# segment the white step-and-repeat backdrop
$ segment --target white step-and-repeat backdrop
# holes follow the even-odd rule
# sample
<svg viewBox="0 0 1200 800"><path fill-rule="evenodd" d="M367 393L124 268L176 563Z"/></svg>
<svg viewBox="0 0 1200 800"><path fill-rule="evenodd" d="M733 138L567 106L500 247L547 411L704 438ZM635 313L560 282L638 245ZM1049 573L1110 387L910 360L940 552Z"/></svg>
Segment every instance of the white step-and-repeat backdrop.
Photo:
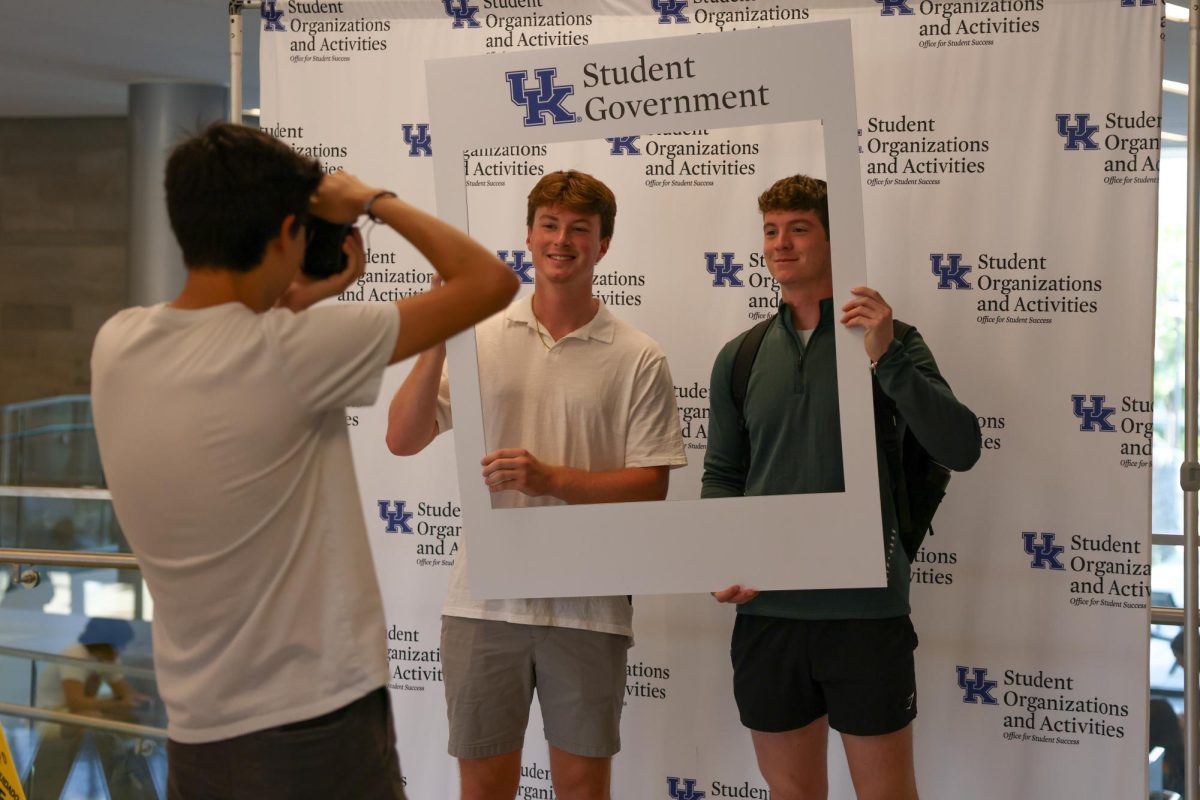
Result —
<svg viewBox="0 0 1200 800"><path fill-rule="evenodd" d="M813 0L607 0L397 0L382 2L279 0L260 21L263 127L331 168L345 168L436 212L433 161L440 133L430 126L424 62L430 59L849 19L852 24L868 280L894 305L896 316L919 327L956 392L980 417L986 451L973 471L958 476L911 573L914 617L919 634L917 761L922 796L933 798L1137 798L1145 794L1152 358L1162 6L1140 0ZM531 282L524 227L525 195L541 174L564 167L590 171L614 188L619 208L612 247L596 271L595 291L614 312L658 338L670 360L690 464L672 474L671 499L697 498L706 437L708 375L718 345L775 310L779 299L764 265L754 197L778 177L799 172L825 176L823 127L809 122L679 131L666 122L664 132L530 146L501 141L462 155L470 230ZM451 432L414 458L394 458L384 446L387 400L408 369L391 369L379 405L346 414L389 621L387 637L402 762L413 798L455 797L457 772L445 749L446 728L439 648L440 602L463 530ZM636 644L630 653L622 751L614 765L614 797L638 800L769 797L732 701L728 643L733 613L704 594L635 597ZM425 289L432 271L409 245L385 228L367 231L370 264L345 301L385 302ZM535 707L527 739L519 798L552 798L547 753ZM831 797L854 796L836 743L831 752ZM692 554L680 552L674 569L687 571ZM817 69L794 80L827 80Z"/></svg>

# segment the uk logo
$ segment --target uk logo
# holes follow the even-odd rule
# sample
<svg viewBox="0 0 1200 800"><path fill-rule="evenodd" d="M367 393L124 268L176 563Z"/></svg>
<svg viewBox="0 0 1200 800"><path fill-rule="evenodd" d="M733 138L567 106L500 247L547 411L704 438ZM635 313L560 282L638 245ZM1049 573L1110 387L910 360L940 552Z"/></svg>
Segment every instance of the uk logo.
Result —
<svg viewBox="0 0 1200 800"><path fill-rule="evenodd" d="M534 283L534 277L528 273L532 266L532 262L525 261L526 251L522 250L515 250L511 251L511 258L509 257L510 251L504 250L497 250L497 255L518 277L522 284L530 284Z"/></svg>
<svg viewBox="0 0 1200 800"><path fill-rule="evenodd" d="M987 679L987 669L978 667L970 668L963 666L956 666L958 686L964 691L963 703L970 704L998 705L998 701L990 694L998 685L997 681ZM974 672L968 680L968 670Z"/></svg>
<svg viewBox="0 0 1200 800"><path fill-rule="evenodd" d="M385 532L412 534L413 530L409 522L413 516L412 512L406 511L406 502L397 500L393 502L381 499L378 503L380 518L386 523Z"/></svg>
<svg viewBox="0 0 1200 800"><path fill-rule="evenodd" d="M682 13L688 4L687 0L651 0L651 6L659 15L658 24L678 24L689 23L689 18Z"/></svg>
<svg viewBox="0 0 1200 800"><path fill-rule="evenodd" d="M432 156L431 138L428 123L408 124L402 124L403 141L409 146L409 157Z"/></svg>
<svg viewBox="0 0 1200 800"><path fill-rule="evenodd" d="M510 97L514 105L525 108L525 118L523 122L525 127L535 127L544 125L548 114L552 124L563 124L577 122L579 118L563 106L564 100L575 92L572 84L555 85L557 69L552 67L533 70L536 83L532 88L527 85L529 76L527 70L512 71L504 73L510 89Z"/></svg>
<svg viewBox="0 0 1200 800"><path fill-rule="evenodd" d="M1152 6L1156 5L1156 0L1121 0L1119 4L1123 7L1146 6Z"/></svg>
<svg viewBox="0 0 1200 800"><path fill-rule="evenodd" d="M615 156L626 155L639 155L642 153L636 144L641 135L631 135L633 136L615 137L607 137L606 140L610 145L610 155Z"/></svg>
<svg viewBox="0 0 1200 800"><path fill-rule="evenodd" d="M972 285L965 277L973 268L961 263L962 254L957 253L945 254L931 253L930 257L932 273L938 277L938 290L972 289Z"/></svg>
<svg viewBox="0 0 1200 800"><path fill-rule="evenodd" d="M1090 114L1084 113L1075 113L1075 125L1069 127L1068 123L1071 115L1067 114L1056 114L1057 131L1060 136L1067 139L1063 150L1079 150L1082 146L1083 150L1096 150L1100 148L1093 138L1099 131L1099 126L1089 124Z"/></svg>
<svg viewBox="0 0 1200 800"><path fill-rule="evenodd" d="M479 28L482 24L475 18L479 11L479 7L471 4L466 0L442 0L445 13L453 19L452 29L469 28Z"/></svg>
<svg viewBox="0 0 1200 800"><path fill-rule="evenodd" d="M1058 557L1066 550L1063 546L1054 544L1055 534L1044 532L1040 534L1042 542L1038 543L1034 540L1039 535L1035 532L1021 532L1025 553L1032 556L1031 568L1064 571L1064 567Z"/></svg>
<svg viewBox="0 0 1200 800"><path fill-rule="evenodd" d="M1081 394L1072 394L1071 398L1073 415L1081 420L1079 430L1084 431L1091 431L1112 432L1117 429L1109 419L1115 412L1117 408L1104 405L1105 395L1090 395L1090 406L1085 407L1084 403L1087 398Z"/></svg>
<svg viewBox="0 0 1200 800"><path fill-rule="evenodd" d="M908 0L874 0L881 5L881 16L896 16L897 14L901 16L913 15L915 13L908 5Z"/></svg>
<svg viewBox="0 0 1200 800"><path fill-rule="evenodd" d="M264 21L264 32L273 32L271 31L285 32L285 28L281 22L284 12L276 9L276 0L268 0L261 6L261 15Z"/></svg>
<svg viewBox="0 0 1200 800"><path fill-rule="evenodd" d="M742 287L744 283L737 275L745 266L733 262L735 254L731 252L705 252L706 271L713 275L712 286L717 287L723 286Z"/></svg>
<svg viewBox="0 0 1200 800"><path fill-rule="evenodd" d="M691 778L667 777L668 791L668 796L674 800L699 800L705 797L707 793L696 788L696 780Z"/></svg>

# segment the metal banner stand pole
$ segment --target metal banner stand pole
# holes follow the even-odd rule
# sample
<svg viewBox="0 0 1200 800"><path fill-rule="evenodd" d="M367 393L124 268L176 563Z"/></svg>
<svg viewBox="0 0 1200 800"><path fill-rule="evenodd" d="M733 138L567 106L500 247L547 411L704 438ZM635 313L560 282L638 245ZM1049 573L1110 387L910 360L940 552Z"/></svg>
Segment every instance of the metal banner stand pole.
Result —
<svg viewBox="0 0 1200 800"><path fill-rule="evenodd" d="M236 124L242 123L243 97L242 87L243 69L243 48L244 32L241 11L261 8L262 3L251 0L230 0L228 7L230 30L230 105L229 120Z"/></svg>
<svg viewBox="0 0 1200 800"><path fill-rule="evenodd" d="M1200 760L1200 710L1197 706L1200 650L1197 627L1198 575L1197 491L1200 487L1200 464L1197 460L1197 425L1198 399L1197 384L1198 330L1197 321L1198 261L1197 192L1200 185L1200 165L1197 160L1200 135L1200 0L1191 0L1189 19L1189 91L1188 95L1186 301L1185 340L1185 456L1179 483L1184 493L1184 617L1183 630L1185 634L1185 796L1190 800L1200 797L1200 776L1197 771Z"/></svg>

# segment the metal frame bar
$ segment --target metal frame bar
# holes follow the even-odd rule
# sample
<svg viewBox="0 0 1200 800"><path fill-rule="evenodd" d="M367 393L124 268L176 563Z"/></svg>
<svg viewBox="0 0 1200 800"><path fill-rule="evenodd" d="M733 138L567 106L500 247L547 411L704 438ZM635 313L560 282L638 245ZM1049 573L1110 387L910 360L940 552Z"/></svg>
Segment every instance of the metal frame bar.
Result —
<svg viewBox="0 0 1200 800"><path fill-rule="evenodd" d="M70 713L0 702L0 715L10 716L39 721L52 722L86 728L118 733L136 737L167 740L167 733L165 729Z"/></svg>

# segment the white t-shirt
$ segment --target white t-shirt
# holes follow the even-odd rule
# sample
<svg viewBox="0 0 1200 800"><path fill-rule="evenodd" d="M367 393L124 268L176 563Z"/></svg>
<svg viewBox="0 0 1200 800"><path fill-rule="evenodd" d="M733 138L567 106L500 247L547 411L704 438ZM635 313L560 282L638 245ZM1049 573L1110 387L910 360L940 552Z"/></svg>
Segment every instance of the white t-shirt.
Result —
<svg viewBox="0 0 1200 800"><path fill-rule="evenodd" d="M612 315L602 302L593 320L553 344L547 333L544 344L534 325L531 298L523 298L475 328L487 450L522 447L543 462L596 471L635 467L686 465L673 383L665 356L653 339ZM632 636L632 608L626 596L517 599L479 601L471 597L466 580L467 545L464 541L451 572L448 595L443 608L444 615L583 629ZM554 497L530 497L516 490L492 495L494 506L508 508L564 504ZM448 379L444 373L439 395L437 420L440 432L451 429Z"/></svg>
<svg viewBox="0 0 1200 800"><path fill-rule="evenodd" d="M344 419L344 406L373 404L398 331L399 315L395 305L330 305L296 313L279 309L257 314L237 302L195 311L160 306L119 311L99 331L92 356L93 410L102 460L118 520L138 559L155 603L154 650L159 690L168 711L168 736L185 744L214 741L326 714L387 683L385 624Z"/></svg>
<svg viewBox="0 0 1200 800"><path fill-rule="evenodd" d="M82 664L70 664L47 661L41 663L38 670L37 687L37 707L55 710L66 710L68 706L63 685L64 680L74 680L86 685L91 675L97 675L101 682L110 686L124 678L117 672L91 670ZM73 658L101 663L83 644L76 643L62 651L62 655Z"/></svg>

